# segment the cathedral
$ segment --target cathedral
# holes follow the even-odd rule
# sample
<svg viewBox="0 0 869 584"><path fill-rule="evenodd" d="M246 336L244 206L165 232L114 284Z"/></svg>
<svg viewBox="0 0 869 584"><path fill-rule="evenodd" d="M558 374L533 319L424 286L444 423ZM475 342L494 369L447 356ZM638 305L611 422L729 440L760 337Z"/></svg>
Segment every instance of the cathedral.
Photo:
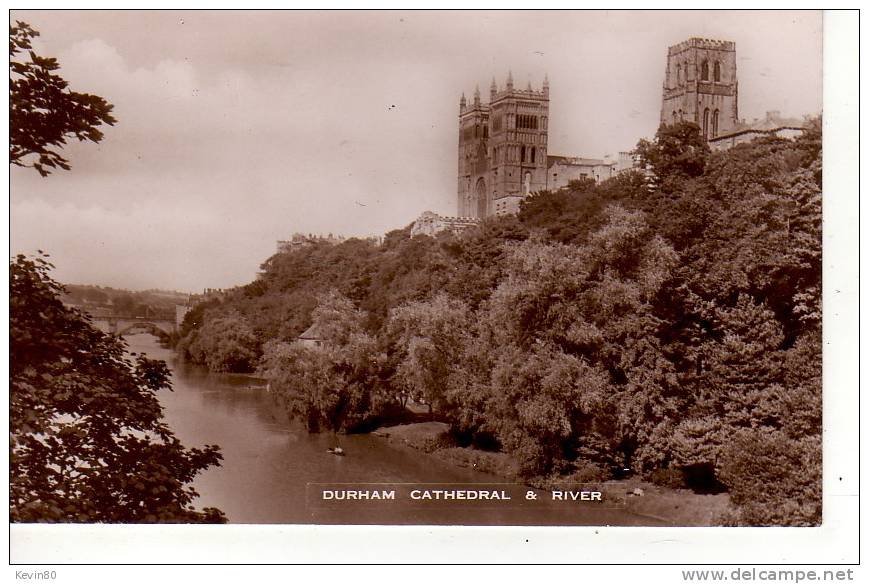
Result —
<svg viewBox="0 0 869 584"><path fill-rule="evenodd" d="M529 84L524 89L515 87L512 74L508 74L505 87L501 88L492 80L487 103L483 101L478 87L470 103L463 93L459 102L457 201L457 217L446 217L427 212L414 226L412 234L432 234L446 230L458 233L485 218L518 212L520 201L534 192L560 189L574 180L589 179L600 182L637 165L630 152L621 152L617 161L552 155L548 149L550 89L547 77L538 90ZM668 48L662 95L660 124L694 122L713 150L725 149L763 135L792 137L804 131L803 121L781 118L776 111L767 112L766 120L747 123L739 118L735 42L700 38L690 38Z"/></svg>

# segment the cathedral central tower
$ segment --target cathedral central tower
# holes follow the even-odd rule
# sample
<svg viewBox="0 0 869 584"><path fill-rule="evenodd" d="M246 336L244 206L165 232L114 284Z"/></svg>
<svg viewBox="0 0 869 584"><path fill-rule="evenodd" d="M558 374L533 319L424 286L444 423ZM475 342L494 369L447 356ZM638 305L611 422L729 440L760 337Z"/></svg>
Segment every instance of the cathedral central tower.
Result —
<svg viewBox="0 0 869 584"><path fill-rule="evenodd" d="M546 189L549 100L549 83L545 79L541 91L534 90L529 83L527 89L515 89L511 73L503 90L499 90L493 78L487 105L481 102L479 88L475 91L473 102L469 105L463 94L460 103L458 165L458 215L480 219L518 211L520 200L533 192Z"/></svg>
<svg viewBox="0 0 869 584"><path fill-rule="evenodd" d="M669 48L663 91L661 124L674 124L680 121L692 122L698 125L707 140L736 129L738 122L738 89L735 50L735 43L728 41L692 38Z"/></svg>

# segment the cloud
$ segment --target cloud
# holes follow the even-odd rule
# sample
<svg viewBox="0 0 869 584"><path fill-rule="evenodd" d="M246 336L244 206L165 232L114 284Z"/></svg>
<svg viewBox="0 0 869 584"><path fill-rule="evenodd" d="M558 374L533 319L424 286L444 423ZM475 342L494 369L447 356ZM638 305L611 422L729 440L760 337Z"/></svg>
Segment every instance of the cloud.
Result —
<svg viewBox="0 0 869 584"><path fill-rule="evenodd" d="M820 104L820 17L807 12L794 19L773 13L647 14L500 12L291 12L159 12L80 12L16 14L42 31L38 51L57 57L72 89L98 94L113 102L118 122L99 145L71 143L64 150L74 169L43 179L29 170L12 169L12 252L48 249L69 281L196 289L246 283L272 251L276 240L289 237L294 231L362 235L403 227L425 209L454 213L458 95L480 85L484 95L493 74L501 85L509 68L519 84L539 85L545 72L551 79L550 152L600 157L630 147L656 129L666 46L696 32L737 40L740 62L740 106L743 116L761 115L768 108L799 114ZM778 26L775 44L769 42L769 31Z"/></svg>

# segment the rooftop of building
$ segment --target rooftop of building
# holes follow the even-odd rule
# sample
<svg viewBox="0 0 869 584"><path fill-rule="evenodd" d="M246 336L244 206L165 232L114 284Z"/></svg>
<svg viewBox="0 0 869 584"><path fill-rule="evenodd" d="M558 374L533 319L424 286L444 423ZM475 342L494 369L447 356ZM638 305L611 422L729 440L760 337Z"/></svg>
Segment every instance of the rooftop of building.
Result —
<svg viewBox="0 0 869 584"><path fill-rule="evenodd" d="M306 340L322 340L325 338L322 329L318 323L314 323L298 336L299 339Z"/></svg>
<svg viewBox="0 0 869 584"><path fill-rule="evenodd" d="M479 221L472 217L467 217L449 216L441 215L432 211L424 211L416 221L427 220L436 220L455 223L475 223Z"/></svg>
<svg viewBox="0 0 869 584"><path fill-rule="evenodd" d="M576 157L556 155L547 155L547 168L550 168L555 165L580 166L590 166L611 165L615 163L614 161L610 160Z"/></svg>
<svg viewBox="0 0 869 584"><path fill-rule="evenodd" d="M733 128L727 132L715 137L712 141L747 133L769 133L784 129L804 129L806 126L806 120L792 117L782 117L778 111L768 111L763 119L756 119L749 122L742 121Z"/></svg>

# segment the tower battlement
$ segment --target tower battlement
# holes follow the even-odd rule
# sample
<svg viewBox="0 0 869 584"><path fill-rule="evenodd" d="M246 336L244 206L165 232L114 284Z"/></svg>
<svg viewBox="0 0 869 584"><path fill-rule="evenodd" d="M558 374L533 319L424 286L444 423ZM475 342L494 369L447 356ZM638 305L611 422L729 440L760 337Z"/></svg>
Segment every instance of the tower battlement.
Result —
<svg viewBox="0 0 869 584"><path fill-rule="evenodd" d="M549 100L549 85L548 78L545 78L541 87L539 90L533 88L530 81L525 89L517 88L513 85L512 74L507 77L506 87L499 89L494 78L490 87L488 103L481 101L479 88L475 89L473 100L469 103L464 93L460 100L460 115L474 111L478 111L488 113L493 105L503 100L514 99L522 99L536 101Z"/></svg>
<svg viewBox="0 0 869 584"><path fill-rule="evenodd" d="M520 98L540 100L548 100L548 89L535 90L530 87L526 89L506 89L499 91L492 96L491 104L504 99L515 98Z"/></svg>
<svg viewBox="0 0 869 584"><path fill-rule="evenodd" d="M668 55L672 56L689 49L704 49L722 51L735 51L735 43L730 41L692 37L684 41L672 46L668 50Z"/></svg>

